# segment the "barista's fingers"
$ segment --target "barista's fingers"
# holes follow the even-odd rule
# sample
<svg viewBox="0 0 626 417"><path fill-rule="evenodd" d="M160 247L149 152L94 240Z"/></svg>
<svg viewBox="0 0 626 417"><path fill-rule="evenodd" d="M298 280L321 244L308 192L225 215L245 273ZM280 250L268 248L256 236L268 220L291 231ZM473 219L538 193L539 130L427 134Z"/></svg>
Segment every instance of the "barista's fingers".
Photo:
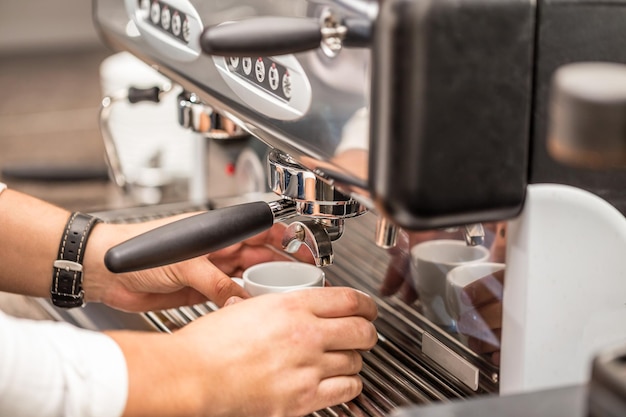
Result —
<svg viewBox="0 0 626 417"><path fill-rule="evenodd" d="M469 306L479 306L502 299L503 294L504 270L501 270L481 278L464 287L463 291L460 298L462 303Z"/></svg>
<svg viewBox="0 0 626 417"><path fill-rule="evenodd" d="M233 297L228 298L224 304L223 307L227 307L227 306L235 304L244 300L240 297L236 296L231 296Z"/></svg>
<svg viewBox="0 0 626 417"><path fill-rule="evenodd" d="M354 350L346 350L344 351L332 351L324 353L324 354L318 366L320 366L322 378L326 378L345 375L356 375L362 370L363 360L361 354Z"/></svg>
<svg viewBox="0 0 626 417"><path fill-rule="evenodd" d="M228 276L218 269L214 267L206 257L197 258L197 262L188 262L184 267L182 279L186 281L185 284L193 288L197 291L201 293L219 306L223 306L227 299L233 296L237 296L243 298L249 298L249 294L239 285ZM207 278L207 270L211 271L211 276Z"/></svg>
<svg viewBox="0 0 626 417"><path fill-rule="evenodd" d="M361 291L346 287L327 287L325 288L312 288L305 291L298 291L287 294L296 297L302 302L309 306L313 314L322 318L335 318L353 316L360 316L372 321L377 317L377 306L370 296Z"/></svg>
<svg viewBox="0 0 626 417"><path fill-rule="evenodd" d="M316 399L318 402L316 410L330 406L348 402L356 397L361 393L363 385L361 378L357 375L352 375L350 376L341 376L333 377L322 380L319 384Z"/></svg>
<svg viewBox="0 0 626 417"><path fill-rule="evenodd" d="M328 351L355 349L365 351L372 349L376 344L378 340L378 335L374 324L370 321L361 317L352 317L325 319L319 334L324 335L324 348Z"/></svg>

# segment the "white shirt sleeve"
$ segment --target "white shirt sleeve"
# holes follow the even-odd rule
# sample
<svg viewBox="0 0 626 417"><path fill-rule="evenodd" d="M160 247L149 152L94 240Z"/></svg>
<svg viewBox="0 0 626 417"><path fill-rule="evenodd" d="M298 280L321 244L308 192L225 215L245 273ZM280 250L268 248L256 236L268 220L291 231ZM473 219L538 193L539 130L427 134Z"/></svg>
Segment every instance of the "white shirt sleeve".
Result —
<svg viewBox="0 0 626 417"><path fill-rule="evenodd" d="M128 378L125 360L121 349L111 338L104 334L77 328L67 323L47 321L37 321L14 318L0 312L0 416L21 417L25 416L50 417L119 417L123 412L127 401Z"/></svg>

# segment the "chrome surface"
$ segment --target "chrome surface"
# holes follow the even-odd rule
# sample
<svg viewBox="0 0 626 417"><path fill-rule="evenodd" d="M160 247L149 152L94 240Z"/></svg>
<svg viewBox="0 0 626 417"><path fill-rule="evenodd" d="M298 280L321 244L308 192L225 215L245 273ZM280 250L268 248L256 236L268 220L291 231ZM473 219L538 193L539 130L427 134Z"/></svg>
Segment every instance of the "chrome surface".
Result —
<svg viewBox="0 0 626 417"><path fill-rule="evenodd" d="M293 222L288 226L284 233L282 241L282 245L285 251L289 253L296 253L303 243L311 252L317 266L327 266L333 263L333 252L331 239L324 226L313 220L307 220Z"/></svg>
<svg viewBox="0 0 626 417"><path fill-rule="evenodd" d="M238 139L249 135L243 129L225 116L221 115L212 108L202 102L196 94L184 90L178 97L178 119L181 126L201 134L210 139Z"/></svg>
<svg viewBox="0 0 626 417"><path fill-rule="evenodd" d="M331 58L336 56L341 50L343 46L342 43L348 30L346 26L340 24L330 9L325 9L320 16L322 37L321 48L324 53Z"/></svg>
<svg viewBox="0 0 626 417"><path fill-rule="evenodd" d="M479 223L464 225L464 234L467 245L472 246L480 245L484 243L485 236L485 232L482 224Z"/></svg>
<svg viewBox="0 0 626 417"><path fill-rule="evenodd" d="M285 199L269 202L268 204L273 214L276 221L283 221L288 219L297 215L296 204L292 201Z"/></svg>
<svg viewBox="0 0 626 417"><path fill-rule="evenodd" d="M108 96L102 99L99 117L99 122L100 132L103 139L105 153L105 157L109 170L109 175L114 183L122 190L127 191L129 185L122 168L118 150L112 135L109 125L110 114L114 103L120 100L127 98L127 93L121 92L114 96Z"/></svg>
<svg viewBox="0 0 626 417"><path fill-rule="evenodd" d="M384 249L388 249L393 247L396 245L397 241L398 228L388 219L384 217L379 217L377 222L376 229L375 241L377 246Z"/></svg>
<svg viewBox="0 0 626 417"><path fill-rule="evenodd" d="M313 172L297 163L288 155L274 148L268 155L270 189L279 195L294 200L299 214L319 218L327 218L332 219L353 217L364 213L367 209L358 202L337 191L334 186L322 180Z"/></svg>
<svg viewBox="0 0 626 417"><path fill-rule="evenodd" d="M477 367L473 365L439 341L427 332L424 332L422 338L422 351L438 363L447 370L458 377L466 385L475 391L478 387L479 371Z"/></svg>
<svg viewBox="0 0 626 417"><path fill-rule="evenodd" d="M294 85L292 97L287 103L280 103L257 89L233 90L233 77L224 77L223 60L196 53L196 38L188 42L155 26L145 8L133 0L122 2L94 1L94 17L104 41L112 48L129 51L187 90L196 93L202 102L240 124L243 128L269 145L283 150L304 166L334 180L347 194L355 192L349 187L367 180L362 176L365 159L359 166L343 164L340 160L346 137L344 131L353 116L366 107L369 88L369 51L365 48L344 48L333 58L329 58L319 49L289 56L299 68L293 77L305 79L308 87L299 89ZM182 1L168 2L189 17L198 35L203 28L230 21L262 16L287 16L321 20L323 11L330 9L338 22L348 19L372 21L378 9L379 0L344 1L336 2L296 0L287 2L252 2L248 0L214 1ZM364 203L372 205L368 195L363 195L366 189L360 188L357 193ZM278 114L281 108L292 116ZM303 106L294 106L294 101L302 101ZM363 143L360 148L366 151L367 143ZM272 105L272 115L266 114ZM291 69L291 62L284 64Z"/></svg>

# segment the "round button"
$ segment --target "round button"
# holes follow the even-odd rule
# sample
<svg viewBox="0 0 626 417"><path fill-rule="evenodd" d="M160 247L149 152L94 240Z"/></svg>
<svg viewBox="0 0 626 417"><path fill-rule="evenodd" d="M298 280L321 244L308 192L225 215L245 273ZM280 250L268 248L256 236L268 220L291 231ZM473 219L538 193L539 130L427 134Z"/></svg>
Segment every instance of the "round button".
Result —
<svg viewBox="0 0 626 417"><path fill-rule="evenodd" d="M156 1L152 3L150 11L150 18L153 24L158 25L161 17L161 9L160 4Z"/></svg>
<svg viewBox="0 0 626 417"><path fill-rule="evenodd" d="M234 69L237 69L239 65L240 61L240 58L238 57L229 57L229 62L230 66Z"/></svg>
<svg viewBox="0 0 626 417"><path fill-rule="evenodd" d="M273 90L277 90L279 86L279 74L275 64L272 64L269 70L269 74L268 75L270 88Z"/></svg>
<svg viewBox="0 0 626 417"><path fill-rule="evenodd" d="M171 12L169 8L170 7L165 6L162 8L161 15L161 25L163 29L168 30L170 29L171 19Z"/></svg>
<svg viewBox="0 0 626 417"><path fill-rule="evenodd" d="M172 33L176 36L180 36L180 35L182 28L182 20L179 13L175 12L172 18L172 24L171 22L172 28Z"/></svg>
<svg viewBox="0 0 626 417"><path fill-rule="evenodd" d="M183 22L182 31L183 38L185 42L189 42L191 37L190 23L189 22L188 18L186 17Z"/></svg>
<svg viewBox="0 0 626 417"><path fill-rule="evenodd" d="M255 72L256 78L258 82L263 82L265 78L265 65L262 59L262 58L259 57L256 62L255 65Z"/></svg>
<svg viewBox="0 0 626 417"><path fill-rule="evenodd" d="M287 71L283 76L282 83L282 88L284 96L288 99L290 99L292 95L292 86L291 77Z"/></svg>
<svg viewBox="0 0 626 417"><path fill-rule="evenodd" d="M252 70L252 64L251 59L250 57L246 57L242 59L242 66L243 70L246 75L250 75L250 74Z"/></svg>

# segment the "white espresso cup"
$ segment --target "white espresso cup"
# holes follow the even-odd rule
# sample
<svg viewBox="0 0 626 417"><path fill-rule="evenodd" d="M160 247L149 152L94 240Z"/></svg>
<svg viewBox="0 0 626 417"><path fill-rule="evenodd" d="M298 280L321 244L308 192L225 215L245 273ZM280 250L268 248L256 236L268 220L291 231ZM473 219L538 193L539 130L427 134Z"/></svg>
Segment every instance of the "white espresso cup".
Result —
<svg viewBox="0 0 626 417"><path fill-rule="evenodd" d="M279 293L315 287L323 287L325 284L325 273L321 268L307 263L284 261L276 261L257 264L247 269L243 272L242 279L243 286L251 296L256 296L269 293Z"/></svg>
<svg viewBox="0 0 626 417"><path fill-rule="evenodd" d="M433 323L446 328L454 327L454 322L447 309L446 302L446 277L449 271L462 265L470 263L484 262L489 258L490 252L485 246L468 246L463 240L438 239L420 243L411 248L411 275L422 306L422 313Z"/></svg>
<svg viewBox="0 0 626 417"><path fill-rule="evenodd" d="M487 262L480 262L463 265L453 269L447 274L446 300L449 314L456 320L457 320L466 313L475 308L473 305L469 304L467 299L462 296L465 287L479 280L484 280L483 284L487 289L493 293L495 299L502 299L503 284L492 275L505 269L505 264L501 263Z"/></svg>

